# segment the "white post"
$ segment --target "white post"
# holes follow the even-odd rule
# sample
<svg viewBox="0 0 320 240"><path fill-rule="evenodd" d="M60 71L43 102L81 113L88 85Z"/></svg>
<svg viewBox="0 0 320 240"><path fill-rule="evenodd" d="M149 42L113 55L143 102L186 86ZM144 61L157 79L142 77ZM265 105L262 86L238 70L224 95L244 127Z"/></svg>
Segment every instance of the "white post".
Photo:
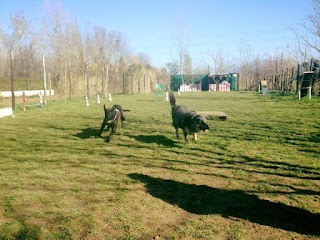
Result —
<svg viewBox="0 0 320 240"><path fill-rule="evenodd" d="M311 100L311 86L309 86L308 89L309 100Z"/></svg>
<svg viewBox="0 0 320 240"><path fill-rule="evenodd" d="M298 94L298 98L300 101L301 97L301 89L299 89Z"/></svg>
<svg viewBox="0 0 320 240"><path fill-rule="evenodd" d="M86 95L85 97L85 106L88 107L89 105L88 97Z"/></svg>
<svg viewBox="0 0 320 240"><path fill-rule="evenodd" d="M40 107L43 107L43 101L41 91L40 91L39 95Z"/></svg>
<svg viewBox="0 0 320 240"><path fill-rule="evenodd" d="M169 101L169 95L167 90L166 93L166 101Z"/></svg>
<svg viewBox="0 0 320 240"><path fill-rule="evenodd" d="M100 98L98 93L97 96L97 104L100 104Z"/></svg>

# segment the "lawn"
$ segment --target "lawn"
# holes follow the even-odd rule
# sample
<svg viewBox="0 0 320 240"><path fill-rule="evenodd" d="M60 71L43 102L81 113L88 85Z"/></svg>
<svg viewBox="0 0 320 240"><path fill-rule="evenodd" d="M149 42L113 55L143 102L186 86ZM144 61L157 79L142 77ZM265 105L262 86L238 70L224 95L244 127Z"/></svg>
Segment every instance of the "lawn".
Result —
<svg viewBox="0 0 320 240"><path fill-rule="evenodd" d="M0 118L0 239L180 239L250 239L280 240L287 239L320 239L320 98L297 100L295 96L272 93L265 95L252 92L203 92L199 93L184 93L176 97L178 103L197 111L215 111L227 113L228 117L226 121L208 117L209 132L199 134L199 141L185 144L183 139L176 139L174 129L171 123L171 106L163 97L152 95L115 95L112 103L102 98L102 104L96 104L94 98L90 98L90 106L86 108L83 97L68 101L52 100L43 108L32 108L23 113L22 106L17 106L14 117ZM127 119L110 143L105 140L109 133L104 131L101 138L95 138L102 123L104 102L108 107L117 102L130 111L126 113Z"/></svg>

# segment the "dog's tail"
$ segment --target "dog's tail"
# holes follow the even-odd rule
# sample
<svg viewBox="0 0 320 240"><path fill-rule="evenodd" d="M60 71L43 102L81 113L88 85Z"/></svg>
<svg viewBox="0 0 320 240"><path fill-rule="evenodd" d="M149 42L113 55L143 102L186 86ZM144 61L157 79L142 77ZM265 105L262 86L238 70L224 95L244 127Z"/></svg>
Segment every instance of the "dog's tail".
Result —
<svg viewBox="0 0 320 240"><path fill-rule="evenodd" d="M171 91L169 95L169 96L171 107L174 107L176 105L176 101L174 93Z"/></svg>

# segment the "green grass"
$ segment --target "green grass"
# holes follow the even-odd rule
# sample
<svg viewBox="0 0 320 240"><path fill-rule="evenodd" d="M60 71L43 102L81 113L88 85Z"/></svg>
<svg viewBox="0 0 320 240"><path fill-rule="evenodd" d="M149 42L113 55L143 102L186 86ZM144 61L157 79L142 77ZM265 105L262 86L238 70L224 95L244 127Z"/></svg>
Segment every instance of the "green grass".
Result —
<svg viewBox="0 0 320 240"><path fill-rule="evenodd" d="M244 92L214 93L204 92L200 93L187 93L177 96L177 103L198 111L217 111L226 113L229 118L225 121L212 118L208 119L210 129L208 133L200 133L198 141L185 144L183 139L176 139L172 125L170 104L163 99L154 95L115 95L112 104L103 99L99 106L92 97L89 107L85 107L83 97L66 102L57 100L51 101L43 108L32 108L24 112L18 106L14 118L8 117L0 119L0 239L208 239L319 239L320 231L320 98L298 100L292 95L284 96L274 93L266 95ZM119 128L111 143L105 141L109 132L103 132L103 138L95 138L103 118L103 102L108 106L117 103L129 110L124 128Z"/></svg>

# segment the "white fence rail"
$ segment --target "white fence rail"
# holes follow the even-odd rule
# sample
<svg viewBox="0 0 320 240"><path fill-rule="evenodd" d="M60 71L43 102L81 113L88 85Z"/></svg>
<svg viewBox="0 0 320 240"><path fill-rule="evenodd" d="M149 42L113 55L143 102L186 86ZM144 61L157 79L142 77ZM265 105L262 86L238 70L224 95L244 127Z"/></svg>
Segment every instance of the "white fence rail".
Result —
<svg viewBox="0 0 320 240"><path fill-rule="evenodd" d="M25 92L25 96L36 96L40 94L43 96L44 96L44 90L25 90L21 91L14 91L14 93L16 97L20 97L23 96L23 92ZM11 91L4 91L0 92L0 97L11 97L12 95ZM50 96L50 90L46 90L46 95L49 96ZM55 95L54 94L54 90L51 90L51 96Z"/></svg>
<svg viewBox="0 0 320 240"><path fill-rule="evenodd" d="M4 108L0 109L0 118L3 118L4 117L13 115L13 112L11 107L7 108Z"/></svg>

